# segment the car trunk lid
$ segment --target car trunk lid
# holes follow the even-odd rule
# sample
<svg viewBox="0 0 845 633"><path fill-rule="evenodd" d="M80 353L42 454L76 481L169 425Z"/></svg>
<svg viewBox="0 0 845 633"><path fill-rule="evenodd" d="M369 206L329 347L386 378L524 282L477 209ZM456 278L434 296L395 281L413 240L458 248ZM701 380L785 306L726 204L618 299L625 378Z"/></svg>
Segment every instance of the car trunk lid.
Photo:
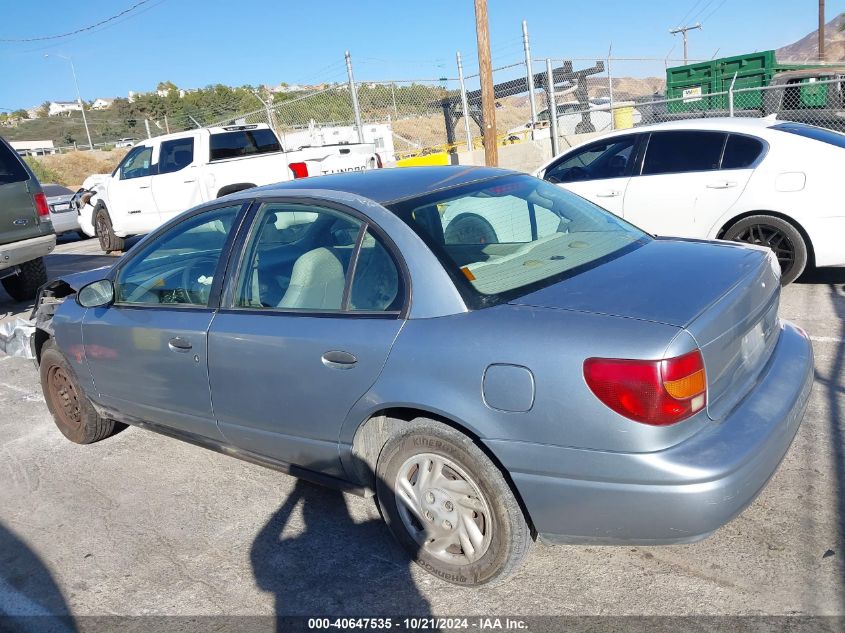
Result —
<svg viewBox="0 0 845 633"><path fill-rule="evenodd" d="M582 311L663 323L687 330L701 350L708 381L708 413L712 419L720 419L732 409L752 387L774 348L780 328L777 313L780 291L779 278L766 249L725 243L663 238L654 240L634 251L555 284L513 300L512 304Z"/></svg>

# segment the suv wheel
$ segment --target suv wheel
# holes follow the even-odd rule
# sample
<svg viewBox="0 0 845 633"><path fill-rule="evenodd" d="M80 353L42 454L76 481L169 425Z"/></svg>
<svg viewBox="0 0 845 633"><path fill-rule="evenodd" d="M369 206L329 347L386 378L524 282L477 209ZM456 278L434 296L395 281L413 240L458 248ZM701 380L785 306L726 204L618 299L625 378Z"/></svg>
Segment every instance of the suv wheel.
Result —
<svg viewBox="0 0 845 633"><path fill-rule="evenodd" d="M107 253L114 251L123 251L125 246L125 239L115 235L107 209L102 205L98 205L94 215L94 221L95 231L100 243L101 249Z"/></svg>
<svg viewBox="0 0 845 633"><path fill-rule="evenodd" d="M46 342L42 348L40 359L40 376L42 389L47 405L56 425L65 437L77 444L89 444L103 439L111 435L120 428L114 421L102 418L96 411L80 386L73 370L51 339Z"/></svg>
<svg viewBox="0 0 845 633"><path fill-rule="evenodd" d="M19 267L21 271L17 274L3 279L2 284L7 293L16 301L28 301L35 298L39 288L47 282L47 273L43 258L38 259L23 263Z"/></svg>
<svg viewBox="0 0 845 633"><path fill-rule="evenodd" d="M417 563L433 575L458 585L473 586L501 581L517 568L529 551L532 541L530 529L519 505L502 473L468 437L439 422L420 418L410 423L385 444L378 458L376 484L378 503L386 523L395 537Z"/></svg>

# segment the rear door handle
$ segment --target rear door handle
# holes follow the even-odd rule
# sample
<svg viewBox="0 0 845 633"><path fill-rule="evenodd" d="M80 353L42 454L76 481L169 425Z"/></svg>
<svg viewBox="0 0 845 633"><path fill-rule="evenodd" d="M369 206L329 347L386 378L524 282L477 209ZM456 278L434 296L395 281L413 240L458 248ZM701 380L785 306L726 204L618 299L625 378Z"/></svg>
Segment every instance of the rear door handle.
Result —
<svg viewBox="0 0 845 633"><path fill-rule="evenodd" d="M189 351L193 348L191 342L187 339L180 337L175 337L169 340L168 347L173 351L180 352L184 353Z"/></svg>
<svg viewBox="0 0 845 633"><path fill-rule="evenodd" d="M187 184L196 182L195 178L194 180L187 180L183 181L183 184Z"/></svg>
<svg viewBox="0 0 845 633"><path fill-rule="evenodd" d="M323 353L321 359L323 364L328 367L338 369L351 369L357 362L357 358L352 354L344 351L334 350Z"/></svg>
<svg viewBox="0 0 845 633"><path fill-rule="evenodd" d="M620 191L614 190L609 190L611 191L606 191L600 192L595 195L598 197L606 198L613 197L617 197L622 194L621 193Z"/></svg>
<svg viewBox="0 0 845 633"><path fill-rule="evenodd" d="M144 186L139 186L139 189L148 189L151 187L148 185Z"/></svg>
<svg viewBox="0 0 845 633"><path fill-rule="evenodd" d="M707 188L716 189L725 189L735 187L738 183L731 181L718 181L720 182L710 183L706 185Z"/></svg>

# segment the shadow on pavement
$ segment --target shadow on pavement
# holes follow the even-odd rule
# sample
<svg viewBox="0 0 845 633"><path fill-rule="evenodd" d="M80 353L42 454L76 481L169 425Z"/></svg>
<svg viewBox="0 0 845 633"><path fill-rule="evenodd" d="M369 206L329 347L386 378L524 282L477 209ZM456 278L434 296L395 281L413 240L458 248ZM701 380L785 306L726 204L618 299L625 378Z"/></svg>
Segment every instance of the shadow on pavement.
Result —
<svg viewBox="0 0 845 633"><path fill-rule="evenodd" d="M340 617L431 616L429 603L418 590L412 577L409 556L394 539L383 521L379 517L356 523L349 510L344 493L313 484L300 479L291 493L260 531L253 543L250 554L255 580L259 588L275 596L275 616L336 616ZM286 528L300 534L293 536L282 536ZM277 631L285 628L280 620ZM301 506L301 525L298 511Z"/></svg>
<svg viewBox="0 0 845 633"><path fill-rule="evenodd" d="M830 267L826 268L815 268L807 271L798 278L795 283L802 284L845 284L845 267Z"/></svg>
<svg viewBox="0 0 845 633"><path fill-rule="evenodd" d="M76 626L61 592L45 564L28 546L0 523L0 630L28 632L53 631L64 633L76 632Z"/></svg>

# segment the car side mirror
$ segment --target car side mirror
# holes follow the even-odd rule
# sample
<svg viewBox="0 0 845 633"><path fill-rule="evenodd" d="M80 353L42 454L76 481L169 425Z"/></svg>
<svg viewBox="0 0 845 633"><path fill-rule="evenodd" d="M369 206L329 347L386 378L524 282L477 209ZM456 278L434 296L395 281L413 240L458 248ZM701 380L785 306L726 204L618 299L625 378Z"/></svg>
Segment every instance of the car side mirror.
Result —
<svg viewBox="0 0 845 633"><path fill-rule="evenodd" d="M104 307L110 305L114 300L114 286L110 280L104 279L90 283L79 290L76 297L78 302L82 307L89 308Z"/></svg>

